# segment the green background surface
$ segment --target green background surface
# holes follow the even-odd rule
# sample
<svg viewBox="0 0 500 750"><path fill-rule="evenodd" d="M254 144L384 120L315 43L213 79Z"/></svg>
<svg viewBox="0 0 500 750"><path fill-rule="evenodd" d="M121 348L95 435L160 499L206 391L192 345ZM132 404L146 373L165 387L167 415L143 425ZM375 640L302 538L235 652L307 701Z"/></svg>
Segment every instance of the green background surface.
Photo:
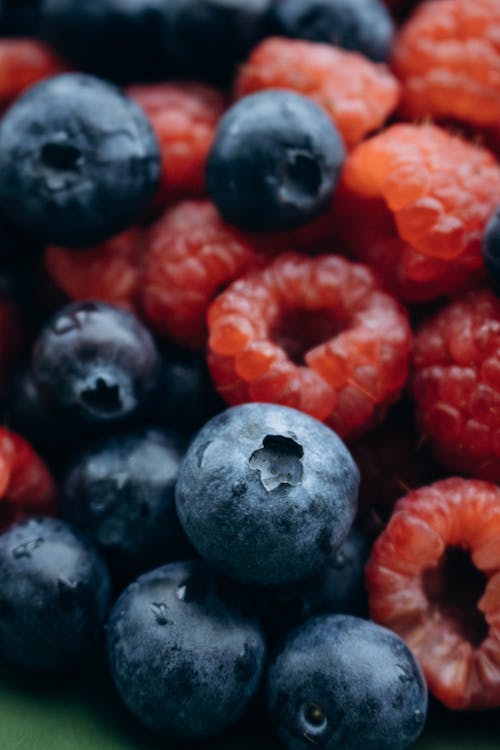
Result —
<svg viewBox="0 0 500 750"><path fill-rule="evenodd" d="M127 714L116 697L106 675L95 671L56 683L24 677L0 670L0 750L177 750L173 742L158 740L142 730ZM449 714L433 706L428 727L421 741L415 746L416 750L500 750L500 711L478 714ZM275 750L276 746L269 733L253 726L245 725L229 736L199 747L208 750Z"/></svg>

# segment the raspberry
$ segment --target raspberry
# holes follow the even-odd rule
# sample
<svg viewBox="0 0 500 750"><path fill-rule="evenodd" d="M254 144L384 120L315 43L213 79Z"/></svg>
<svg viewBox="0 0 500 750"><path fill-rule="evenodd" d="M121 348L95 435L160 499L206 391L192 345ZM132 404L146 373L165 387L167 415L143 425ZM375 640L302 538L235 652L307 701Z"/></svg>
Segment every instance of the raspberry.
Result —
<svg viewBox="0 0 500 750"><path fill-rule="evenodd" d="M251 244L243 234L223 223L214 206L206 201L186 201L168 211L151 229L148 252L145 257L141 290L143 307L146 320L158 335L165 336L184 347L195 349L203 347L206 339L206 312L209 305L219 291L231 281L258 264L257 256Z"/></svg>
<svg viewBox="0 0 500 750"><path fill-rule="evenodd" d="M216 299L209 310L209 365L220 394L231 404L247 401L274 402L304 411L330 425L341 437L352 439L376 422L389 404L396 400L407 379L411 335L405 313L391 297L380 291L369 269L336 256L306 257L292 253L282 255L264 269L251 273L234 283Z"/></svg>
<svg viewBox="0 0 500 750"><path fill-rule="evenodd" d="M23 438L3 427L0 427L0 527L2 531L13 523L20 521L31 515L53 515L56 510L56 489L48 468L43 461Z"/></svg>
<svg viewBox="0 0 500 750"><path fill-rule="evenodd" d="M67 67L63 60L46 45L38 41L30 39L0 39L0 107L4 108L13 102L26 88L43 79L65 71Z"/></svg>
<svg viewBox="0 0 500 750"><path fill-rule="evenodd" d="M478 126L497 126L500 120L500 5L497 0L434 0L421 5L403 28L395 44L393 60L394 70L403 83L402 109L410 117L451 117Z"/></svg>
<svg viewBox="0 0 500 750"><path fill-rule="evenodd" d="M77 251L54 246L48 247L45 252L45 266L51 278L65 293L72 300L93 299L120 306L132 312L137 312L136 300L139 276L140 262L145 249L145 236L141 229L134 227L99 245Z"/></svg>
<svg viewBox="0 0 500 750"><path fill-rule="evenodd" d="M205 162L214 138L217 125L226 107L226 102L222 93L210 86L196 83L163 83L152 85L138 85L130 87L127 92L142 108L150 120L159 142L162 160L162 168L160 194L158 201L162 203L183 197L195 197L204 193L205 185Z"/></svg>
<svg viewBox="0 0 500 750"><path fill-rule="evenodd" d="M436 126L397 124L358 146L348 158L336 202L337 208L336 228L341 239L356 256L374 267L390 290L408 302L424 301L467 289L484 275L481 242L485 226L500 200L500 167L491 153L459 138Z"/></svg>
<svg viewBox="0 0 500 750"><path fill-rule="evenodd" d="M280 38L269 38L257 46L241 69L236 81L235 96L240 97L266 89L290 89L308 97L324 108L340 131L348 148L352 148L368 134L380 128L396 107L399 99L399 84L386 67L372 62L357 53L349 52L327 44Z"/></svg>
<svg viewBox="0 0 500 750"><path fill-rule="evenodd" d="M450 304L424 325L415 339L413 392L417 406L417 415L423 431L430 440L435 457L447 468L483 479L500 482L500 301L490 290L475 290Z"/></svg>
<svg viewBox="0 0 500 750"><path fill-rule="evenodd" d="M400 501L387 528L374 545L366 571L371 613L374 620L390 628L403 637L421 663L431 692L448 707L454 709L500 707L500 575L500 488L482 481L450 478L411 493Z"/></svg>

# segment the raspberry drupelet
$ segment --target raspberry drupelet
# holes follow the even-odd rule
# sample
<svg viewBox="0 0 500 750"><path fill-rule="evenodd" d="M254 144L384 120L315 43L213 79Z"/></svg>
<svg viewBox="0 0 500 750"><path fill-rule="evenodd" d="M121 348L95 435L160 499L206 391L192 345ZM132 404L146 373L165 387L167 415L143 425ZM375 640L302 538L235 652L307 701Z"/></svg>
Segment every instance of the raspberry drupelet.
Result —
<svg viewBox="0 0 500 750"><path fill-rule="evenodd" d="M0 109L8 106L30 86L44 79L67 70L67 65L50 47L43 43L34 39L24 38L17 39L0 39Z"/></svg>
<svg viewBox="0 0 500 750"><path fill-rule="evenodd" d="M400 501L387 528L375 543L365 572L373 620L397 632L407 643L421 663L431 692L448 707L454 709L480 709L500 706L500 546L500 490L496 485L476 480L450 478L412 492Z"/></svg>
<svg viewBox="0 0 500 750"><path fill-rule="evenodd" d="M380 419L388 405L397 399L407 380L411 335L406 314L396 301L380 290L371 271L366 267L337 256L320 256L313 259L289 252L280 256L264 269L253 272L235 282L214 301L209 310L209 363L214 381L222 397L231 405L247 401L273 402L299 409L327 423L343 438L351 440L364 432Z"/></svg>
<svg viewBox="0 0 500 750"><path fill-rule="evenodd" d="M341 240L356 257L372 266L388 288L407 302L421 302L462 291L473 286L484 274L481 242L486 224L500 201L500 165L489 151L459 138L436 126L428 125L397 124L359 145L348 157L336 201L337 218L335 227Z"/></svg>
<svg viewBox="0 0 500 750"><path fill-rule="evenodd" d="M348 148L352 148L371 132L380 128L397 106L399 98L399 84L386 67L372 62L362 55L321 43L273 37L266 40L257 46L241 69L236 81L235 92L238 98L267 89L288 89L308 97L324 108L340 132Z"/></svg>
<svg viewBox="0 0 500 750"><path fill-rule="evenodd" d="M429 440L436 458L446 468L483 479L500 482L500 300L490 290L475 290L454 301L423 325L415 340L412 387L417 410L417 416L424 434Z"/></svg>
<svg viewBox="0 0 500 750"><path fill-rule="evenodd" d="M497 0L435 0L419 5L398 36L393 53L393 69L403 85L402 110L410 118L430 116L452 118L479 127L498 126L500 121L500 5Z"/></svg>

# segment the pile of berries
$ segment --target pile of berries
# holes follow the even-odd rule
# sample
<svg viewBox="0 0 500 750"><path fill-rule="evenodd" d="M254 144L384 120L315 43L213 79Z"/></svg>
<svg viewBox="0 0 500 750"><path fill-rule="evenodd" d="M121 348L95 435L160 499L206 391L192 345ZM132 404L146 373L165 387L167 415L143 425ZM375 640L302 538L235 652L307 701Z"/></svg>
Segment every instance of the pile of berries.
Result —
<svg viewBox="0 0 500 750"><path fill-rule="evenodd" d="M0 658L13 667L37 674L65 674L106 651L108 671L117 694L140 723L168 740L200 741L221 735L250 712L266 718L286 750L404 750L418 740L426 724L428 691L450 710L500 708L500 3L496 0L216 0L25 0L0 3L0 387L4 422L0 429Z"/></svg>

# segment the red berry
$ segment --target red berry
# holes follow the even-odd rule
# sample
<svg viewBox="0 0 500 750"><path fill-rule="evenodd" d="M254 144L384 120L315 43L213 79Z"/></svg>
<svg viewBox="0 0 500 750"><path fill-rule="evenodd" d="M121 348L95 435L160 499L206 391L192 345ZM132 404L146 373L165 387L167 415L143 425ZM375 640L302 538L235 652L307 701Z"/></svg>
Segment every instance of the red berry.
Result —
<svg viewBox="0 0 500 750"><path fill-rule="evenodd" d="M341 133L348 147L352 147L373 131L379 129L396 107L399 99L399 87L396 80L385 66L373 63L360 54L343 50L327 44L282 38L269 38L257 46L241 69L237 78L235 93L238 98L266 89L290 89L310 98L325 109Z"/></svg>
<svg viewBox="0 0 500 750"><path fill-rule="evenodd" d="M151 228L148 251L145 257L141 290L144 313L147 321L156 333L169 338L182 346L195 349L203 347L206 340L206 312L210 303L221 289L234 279L260 264L252 245L244 235L223 222L214 206L207 201L186 201L167 211L164 216Z"/></svg>
<svg viewBox="0 0 500 750"><path fill-rule="evenodd" d="M203 195L205 187L205 163L214 138L217 125L226 107L225 97L220 91L207 85L195 83L176 83L172 82L150 85L138 85L130 87L127 92L142 108L150 120L159 142L162 160L162 171L159 201L163 203L179 198Z"/></svg>
<svg viewBox="0 0 500 750"><path fill-rule="evenodd" d="M11 524L33 515L54 515L56 510L56 488L47 466L22 437L0 426L0 530L4 530Z"/></svg>
<svg viewBox="0 0 500 750"><path fill-rule="evenodd" d="M337 212L336 231L352 253L374 268L389 289L407 301L424 301L467 289L484 275L481 242L486 224L500 201L500 166L490 152L432 125L397 124L358 146L348 158L336 202Z"/></svg>
<svg viewBox="0 0 500 750"><path fill-rule="evenodd" d="M445 468L500 483L500 301L489 289L471 292L448 305L422 327L416 338L414 356L413 394L417 405L417 415L424 434L430 440L435 456Z"/></svg>
<svg viewBox="0 0 500 750"><path fill-rule="evenodd" d="M500 707L500 489L495 485L480 481L451 478L413 492L400 501L386 530L375 543L366 571L371 613L375 621L390 628L403 637L421 663L431 692L448 707L455 709Z"/></svg>
<svg viewBox="0 0 500 750"><path fill-rule="evenodd" d="M410 117L450 117L478 126L497 126L500 121L500 3L496 0L434 0L420 5L400 33L394 48L393 65L396 73L403 83L403 112Z"/></svg>
<svg viewBox="0 0 500 750"><path fill-rule="evenodd" d="M5 107L11 103L27 88L45 78L58 74L67 70L67 66L61 58L46 45L33 39L0 39L0 107Z"/></svg>
<svg viewBox="0 0 500 750"><path fill-rule="evenodd" d="M378 420L388 405L397 399L406 382L411 340L406 314L390 296L380 291L369 269L337 256L310 258L296 254L283 254L264 269L251 273L235 282L215 300L209 310L209 363L214 380L222 396L231 404L247 401L272 402L294 407L328 423L341 437L351 439L364 432Z"/></svg>

